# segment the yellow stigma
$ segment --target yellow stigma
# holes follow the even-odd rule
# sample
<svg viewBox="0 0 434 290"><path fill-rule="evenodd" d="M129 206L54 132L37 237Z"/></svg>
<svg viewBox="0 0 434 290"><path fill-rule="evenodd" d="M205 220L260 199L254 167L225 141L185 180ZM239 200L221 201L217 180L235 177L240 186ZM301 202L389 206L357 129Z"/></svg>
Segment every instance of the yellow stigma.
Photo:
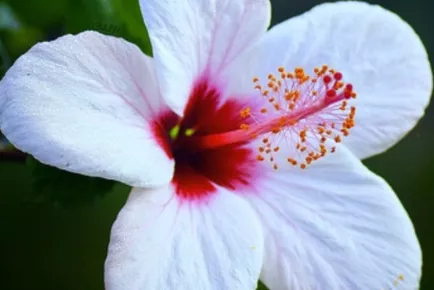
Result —
<svg viewBox="0 0 434 290"><path fill-rule="evenodd" d="M192 128L188 128L190 129L186 129L185 132L185 136L189 137L193 135L194 134L196 130Z"/></svg>
<svg viewBox="0 0 434 290"><path fill-rule="evenodd" d="M178 137L180 129L180 125L177 125L175 126L170 130L169 135L172 140L174 140Z"/></svg>

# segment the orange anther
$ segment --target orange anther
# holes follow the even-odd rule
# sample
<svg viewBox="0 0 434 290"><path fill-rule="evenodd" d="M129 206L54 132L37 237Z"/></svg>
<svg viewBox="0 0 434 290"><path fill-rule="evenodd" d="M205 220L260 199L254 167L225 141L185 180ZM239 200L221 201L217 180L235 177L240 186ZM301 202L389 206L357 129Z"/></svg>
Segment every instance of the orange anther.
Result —
<svg viewBox="0 0 434 290"><path fill-rule="evenodd" d="M290 101L292 99L293 95L293 93L289 91L290 92L286 92L284 98L285 96L285 100Z"/></svg>
<svg viewBox="0 0 434 290"><path fill-rule="evenodd" d="M279 121L279 126L283 127L282 128L287 124L287 119L286 121L285 117L282 116Z"/></svg>
<svg viewBox="0 0 434 290"><path fill-rule="evenodd" d="M342 132L344 136L348 136L349 134L349 133L348 129L344 128L340 131Z"/></svg>
<svg viewBox="0 0 434 290"><path fill-rule="evenodd" d="M249 125L245 124L241 124L240 127L240 129L244 130L248 130L249 129Z"/></svg>
<svg viewBox="0 0 434 290"><path fill-rule="evenodd" d="M250 116L251 110L248 106L247 108L245 108L240 111L240 115L242 118L246 118L246 117Z"/></svg>
<svg viewBox="0 0 434 290"><path fill-rule="evenodd" d="M280 109L280 105L277 103L276 104L275 102L274 107L278 112Z"/></svg>
<svg viewBox="0 0 434 290"><path fill-rule="evenodd" d="M279 133L281 129L277 127L275 127L271 129L271 131L274 135L275 134Z"/></svg>
<svg viewBox="0 0 434 290"><path fill-rule="evenodd" d="M299 67L296 67L294 71L296 73L300 74L304 72L303 68Z"/></svg>

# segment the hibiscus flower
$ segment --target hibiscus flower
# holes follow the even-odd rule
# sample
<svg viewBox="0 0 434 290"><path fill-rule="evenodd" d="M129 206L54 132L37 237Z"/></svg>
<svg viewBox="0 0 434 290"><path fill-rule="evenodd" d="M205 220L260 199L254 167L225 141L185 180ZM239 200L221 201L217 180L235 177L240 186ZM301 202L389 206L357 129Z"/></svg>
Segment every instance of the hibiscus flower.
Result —
<svg viewBox="0 0 434 290"><path fill-rule="evenodd" d="M323 4L302 15L279 24L267 31L270 20L269 0L145 0L140 3L152 43L154 59L146 56L134 45L118 38L87 32L36 45L13 65L0 84L0 128L13 144L42 162L68 171L120 181L134 188L113 226L105 269L105 289L255 289L259 278L271 289L391 289L398 284L404 289L417 289L421 273L421 252L411 221L390 186L364 166L360 160L388 149L412 128L423 114L432 90L431 71L423 44L413 30L396 15L379 7L357 2Z"/></svg>

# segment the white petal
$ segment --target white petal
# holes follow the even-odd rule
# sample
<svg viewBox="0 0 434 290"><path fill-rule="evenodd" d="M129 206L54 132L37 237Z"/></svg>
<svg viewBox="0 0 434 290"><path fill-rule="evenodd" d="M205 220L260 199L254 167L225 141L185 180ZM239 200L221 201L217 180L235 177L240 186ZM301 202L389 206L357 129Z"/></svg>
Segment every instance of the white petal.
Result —
<svg viewBox="0 0 434 290"><path fill-rule="evenodd" d="M17 60L0 84L0 127L9 140L20 149L33 155L42 162L73 172L117 180L131 185L144 186L160 185L170 182L173 170L173 162L158 145L151 130L152 120L162 107L152 61L134 45L117 38L106 36L93 32L87 32L74 36L68 35L51 42L38 44Z"/></svg>
<svg viewBox="0 0 434 290"><path fill-rule="evenodd" d="M354 290L379 289L394 289L394 283L401 285L395 289L417 289L421 273L421 251L411 221L393 191L385 181L368 170L347 148L339 147L336 153L327 156L304 170L293 168L270 173L261 184L257 184L259 195L251 197L251 202L262 217L266 235L264 265L261 280L271 289L350 289ZM404 280L398 278L403 274Z"/></svg>
<svg viewBox="0 0 434 290"><path fill-rule="evenodd" d="M157 67L157 72L163 96L174 111L181 115L193 85L196 80L201 77L207 77L216 82L218 73L227 66L241 53L251 46L265 31L269 24L270 18L270 4L268 0L188 0L183 1L163 0L141 0L140 2L145 22L152 42L153 52Z"/></svg>
<svg viewBox="0 0 434 290"><path fill-rule="evenodd" d="M262 229L257 216L247 203L236 196L221 189L206 203L180 203L174 194L172 188L163 187L157 190L134 189L127 202L121 211L112 229L108 255L105 266L105 282L107 290L147 290L160 289L171 290L238 289L243 290L256 288L262 266L263 248L263 238Z"/></svg>
<svg viewBox="0 0 434 290"><path fill-rule="evenodd" d="M335 3L323 4L300 16L277 25L270 30L256 49L241 62L236 65L251 73L244 81L240 80L239 68L228 77L235 80L234 89L252 90L251 79L255 74L262 78L271 72L275 72L279 66L284 66L289 70L300 66L311 72L314 67L327 64L343 72L345 81L351 82L358 94L355 104L357 109L355 127L345 142L358 157L365 158L383 152L401 139L408 131L412 129L423 114L432 92L432 74L426 51L421 41L412 28L395 14L380 7L360 2L347 1Z"/></svg>

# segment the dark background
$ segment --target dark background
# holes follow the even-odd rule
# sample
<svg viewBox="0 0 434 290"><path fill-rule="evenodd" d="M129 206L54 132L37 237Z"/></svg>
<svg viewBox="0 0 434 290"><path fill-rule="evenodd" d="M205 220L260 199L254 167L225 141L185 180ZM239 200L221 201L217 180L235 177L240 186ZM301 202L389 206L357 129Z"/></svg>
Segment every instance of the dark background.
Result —
<svg viewBox="0 0 434 290"><path fill-rule="evenodd" d="M36 201L30 198L32 194L30 169L22 162L0 160L0 289L10 290L27 289L60 290L103 289L103 265L111 225L127 197L128 187L119 184L105 197L93 203L66 209L47 201ZM144 51L150 52L136 0L0 0L0 77L16 58L38 41L55 38L66 33L75 33L85 30L98 30L103 33L121 36L139 45ZM405 139L386 153L365 161L371 169L385 178L396 191L412 218L424 252L424 269L421 289L426 290L434 289L434 236L431 223L434 218L434 113L431 105L425 117ZM380 5L398 14L413 26L422 39L432 60L434 55L433 10L428 0L384 0L368 2ZM273 0L273 24L308 10L313 6L328 1L302 0Z"/></svg>

